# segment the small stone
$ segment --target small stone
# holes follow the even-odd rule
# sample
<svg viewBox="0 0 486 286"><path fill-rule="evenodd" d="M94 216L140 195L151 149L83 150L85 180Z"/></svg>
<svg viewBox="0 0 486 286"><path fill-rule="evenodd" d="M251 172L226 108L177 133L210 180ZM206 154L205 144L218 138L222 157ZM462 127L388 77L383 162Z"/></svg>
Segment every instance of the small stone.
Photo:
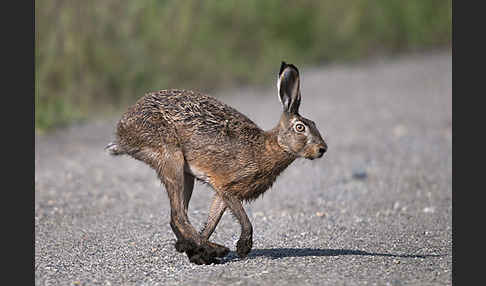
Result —
<svg viewBox="0 0 486 286"><path fill-rule="evenodd" d="M407 135L408 131L407 127L403 125L399 124L400 125L396 125L393 130L393 133L395 137L399 138L403 136Z"/></svg>
<svg viewBox="0 0 486 286"><path fill-rule="evenodd" d="M400 207L400 203L398 201L394 203L393 208L395 210L396 210Z"/></svg>
<svg viewBox="0 0 486 286"><path fill-rule="evenodd" d="M362 180L363 180L367 179L368 175L366 171L366 170L359 168L361 169L354 169L352 175L353 179Z"/></svg>

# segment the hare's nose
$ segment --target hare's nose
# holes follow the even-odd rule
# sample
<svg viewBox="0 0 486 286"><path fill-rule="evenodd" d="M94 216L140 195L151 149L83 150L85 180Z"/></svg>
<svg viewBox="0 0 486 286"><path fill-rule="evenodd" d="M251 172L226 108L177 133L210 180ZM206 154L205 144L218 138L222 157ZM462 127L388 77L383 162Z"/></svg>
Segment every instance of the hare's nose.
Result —
<svg viewBox="0 0 486 286"><path fill-rule="evenodd" d="M321 156L327 151L327 147L328 146L324 145L320 147L319 146L318 153L319 151L319 156Z"/></svg>

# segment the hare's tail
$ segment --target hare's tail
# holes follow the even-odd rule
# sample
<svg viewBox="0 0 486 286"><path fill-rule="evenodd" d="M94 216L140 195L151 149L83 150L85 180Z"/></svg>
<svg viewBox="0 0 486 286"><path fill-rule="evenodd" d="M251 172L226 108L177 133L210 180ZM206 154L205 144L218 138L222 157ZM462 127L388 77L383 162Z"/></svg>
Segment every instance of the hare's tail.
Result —
<svg viewBox="0 0 486 286"><path fill-rule="evenodd" d="M111 155L116 156L114 155L119 155L126 154L126 152L122 149L120 147L117 143L110 142L104 149Z"/></svg>

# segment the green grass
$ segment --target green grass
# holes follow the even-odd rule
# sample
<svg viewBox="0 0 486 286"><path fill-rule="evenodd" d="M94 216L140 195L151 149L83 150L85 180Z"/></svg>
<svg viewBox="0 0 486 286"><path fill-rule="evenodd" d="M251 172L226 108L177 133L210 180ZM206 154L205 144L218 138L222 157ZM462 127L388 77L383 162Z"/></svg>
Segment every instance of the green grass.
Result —
<svg viewBox="0 0 486 286"><path fill-rule="evenodd" d="M35 1L36 45L36 73L35 116L36 130L47 130L53 127L120 107L132 102L148 91L166 88L193 88L208 91L212 89L247 84L263 84L272 81L282 59L300 66L321 64L338 61L350 61L383 53L390 54L451 45L452 0L386 0L366 1L362 0L284 1L271 0L225 1L135 1L95 0L71 1Z"/></svg>

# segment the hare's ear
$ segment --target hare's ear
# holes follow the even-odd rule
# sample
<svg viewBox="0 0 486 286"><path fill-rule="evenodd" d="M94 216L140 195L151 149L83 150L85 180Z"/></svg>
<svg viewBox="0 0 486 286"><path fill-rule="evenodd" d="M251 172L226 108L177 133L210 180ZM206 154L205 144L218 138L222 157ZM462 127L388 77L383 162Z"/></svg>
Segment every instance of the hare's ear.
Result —
<svg viewBox="0 0 486 286"><path fill-rule="evenodd" d="M280 102L282 103L284 112L292 113L294 114L298 113L301 98L300 89L300 83L299 72L297 68L293 65L282 62L281 67L279 73L277 84L278 93Z"/></svg>

